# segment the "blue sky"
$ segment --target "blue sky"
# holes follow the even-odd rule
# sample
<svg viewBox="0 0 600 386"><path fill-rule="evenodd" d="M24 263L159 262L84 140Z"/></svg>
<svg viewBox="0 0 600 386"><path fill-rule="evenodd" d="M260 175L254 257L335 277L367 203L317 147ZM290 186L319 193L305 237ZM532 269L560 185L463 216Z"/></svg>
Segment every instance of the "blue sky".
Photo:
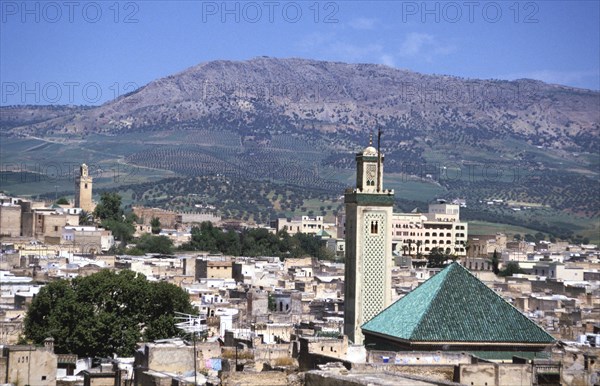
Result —
<svg viewBox="0 0 600 386"><path fill-rule="evenodd" d="M458 1L454 2L422 1L195 1L63 1L12 1L0 0L0 74L2 86L1 104L99 104L158 78L175 73L202 62L219 59L244 60L259 56L297 57L358 63L377 63L424 73L453 75L470 78L501 79L532 78L554 83L596 90L600 89L600 1Z"/></svg>

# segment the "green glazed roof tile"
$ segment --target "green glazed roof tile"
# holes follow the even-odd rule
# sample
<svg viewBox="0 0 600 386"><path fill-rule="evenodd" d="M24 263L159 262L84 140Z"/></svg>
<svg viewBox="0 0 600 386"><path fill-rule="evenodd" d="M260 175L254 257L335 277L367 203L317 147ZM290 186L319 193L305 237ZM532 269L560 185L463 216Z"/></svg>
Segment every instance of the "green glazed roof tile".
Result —
<svg viewBox="0 0 600 386"><path fill-rule="evenodd" d="M552 343L554 338L493 291L458 263L453 263L380 313L362 326L363 331L377 333L409 341L422 342L477 342Z"/></svg>

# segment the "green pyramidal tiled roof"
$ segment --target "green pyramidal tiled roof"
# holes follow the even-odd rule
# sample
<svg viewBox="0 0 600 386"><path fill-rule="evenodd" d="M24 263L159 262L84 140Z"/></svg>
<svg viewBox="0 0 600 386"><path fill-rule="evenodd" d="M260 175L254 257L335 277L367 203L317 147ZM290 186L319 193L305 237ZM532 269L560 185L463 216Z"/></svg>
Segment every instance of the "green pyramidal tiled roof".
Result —
<svg viewBox="0 0 600 386"><path fill-rule="evenodd" d="M318 231L316 235L322 237L330 237L330 234L324 230L320 229L322 230Z"/></svg>
<svg viewBox="0 0 600 386"><path fill-rule="evenodd" d="M363 331L386 335L408 341L421 342L460 342L537 343L542 344L554 342L554 338L493 291L458 263L453 263L446 268L394 303L362 326Z"/></svg>

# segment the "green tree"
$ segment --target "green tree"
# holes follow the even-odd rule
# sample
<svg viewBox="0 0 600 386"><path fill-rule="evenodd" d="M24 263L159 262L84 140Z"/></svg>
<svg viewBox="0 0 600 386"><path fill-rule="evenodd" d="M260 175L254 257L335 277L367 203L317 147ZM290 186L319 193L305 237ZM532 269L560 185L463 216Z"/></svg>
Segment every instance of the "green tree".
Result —
<svg viewBox="0 0 600 386"><path fill-rule="evenodd" d="M121 242L121 248L122 248L133 239L133 235L135 232L135 226L134 224L138 217L131 213L126 215L121 207L121 196L113 192L104 192L101 196L100 203L95 207L94 216L101 220L101 226L109 230L111 230L115 239Z"/></svg>
<svg viewBox="0 0 600 386"><path fill-rule="evenodd" d="M426 267L433 268L442 268L446 266L448 261L456 261L457 257L444 252L443 248L432 248L429 255L427 257L428 262Z"/></svg>
<svg viewBox="0 0 600 386"><path fill-rule="evenodd" d="M143 275L126 270L117 273L107 270L89 276L76 278L71 281L61 280L52 282L42 288L31 304L24 321L24 332L26 337L39 345L48 337L55 338L55 349L57 353L72 353L82 357L105 357L114 355L131 356L135 352L136 343L143 340L174 337L181 333L175 328L173 316L175 312L194 313L187 294L180 288L164 282L149 282Z"/></svg>
<svg viewBox="0 0 600 386"><path fill-rule="evenodd" d="M68 205L69 203L69 201L64 197L60 197L55 203L55 204L60 205Z"/></svg>
<svg viewBox="0 0 600 386"><path fill-rule="evenodd" d="M509 262L508 262L505 268L499 272L499 276L504 276L502 277L511 276L514 274L526 273L525 271L521 269L519 263L515 261L511 261Z"/></svg>
<svg viewBox="0 0 600 386"><path fill-rule="evenodd" d="M143 234L138 240L136 244L136 248L145 253L150 253L171 254L173 251L173 241L166 236L156 236L148 234Z"/></svg>
<svg viewBox="0 0 600 386"><path fill-rule="evenodd" d="M499 268L499 264L500 260L498 255L497 250L494 250L492 257L490 261L492 266L492 270L495 275L498 275L500 271Z"/></svg>
<svg viewBox="0 0 600 386"><path fill-rule="evenodd" d="M123 220L123 216L124 214L121 208L121 196L116 193L112 192L105 192L101 194L100 201L96 207L94 211L94 216L101 220L114 220L119 221Z"/></svg>
<svg viewBox="0 0 600 386"><path fill-rule="evenodd" d="M135 227L133 223L122 220L121 221L113 219L107 219L102 222L101 226L111 231L116 240L120 240L122 247L132 240L135 232Z"/></svg>
<svg viewBox="0 0 600 386"><path fill-rule="evenodd" d="M270 292L268 295L268 310L271 311L275 311L277 310L277 306L275 298Z"/></svg>
<svg viewBox="0 0 600 386"><path fill-rule="evenodd" d="M154 234L159 234L161 230L161 226L160 219L157 217L153 217L150 223L151 227L151 232Z"/></svg>
<svg viewBox="0 0 600 386"><path fill-rule="evenodd" d="M291 237L285 230L274 234L265 229L247 229L239 233L231 230L227 232L215 227L208 221L192 229L192 238L190 242L181 246L181 250L198 250L212 252L217 252L237 256L276 256L282 258L291 257L312 256L322 259L335 259L335 254L327 249L323 240L313 235L298 233Z"/></svg>
<svg viewBox="0 0 600 386"><path fill-rule="evenodd" d="M93 214L87 211L83 210L82 210L79 215L79 224L82 225L93 225L94 223L94 219Z"/></svg>

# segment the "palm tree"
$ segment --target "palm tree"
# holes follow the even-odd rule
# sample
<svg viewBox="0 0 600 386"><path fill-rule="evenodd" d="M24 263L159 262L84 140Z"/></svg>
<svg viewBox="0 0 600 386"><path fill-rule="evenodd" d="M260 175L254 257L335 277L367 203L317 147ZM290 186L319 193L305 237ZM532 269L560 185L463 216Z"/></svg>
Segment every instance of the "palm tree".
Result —
<svg viewBox="0 0 600 386"><path fill-rule="evenodd" d="M87 211L83 210L82 210L79 215L79 224L82 225L93 225L94 223L94 219L93 214Z"/></svg>

